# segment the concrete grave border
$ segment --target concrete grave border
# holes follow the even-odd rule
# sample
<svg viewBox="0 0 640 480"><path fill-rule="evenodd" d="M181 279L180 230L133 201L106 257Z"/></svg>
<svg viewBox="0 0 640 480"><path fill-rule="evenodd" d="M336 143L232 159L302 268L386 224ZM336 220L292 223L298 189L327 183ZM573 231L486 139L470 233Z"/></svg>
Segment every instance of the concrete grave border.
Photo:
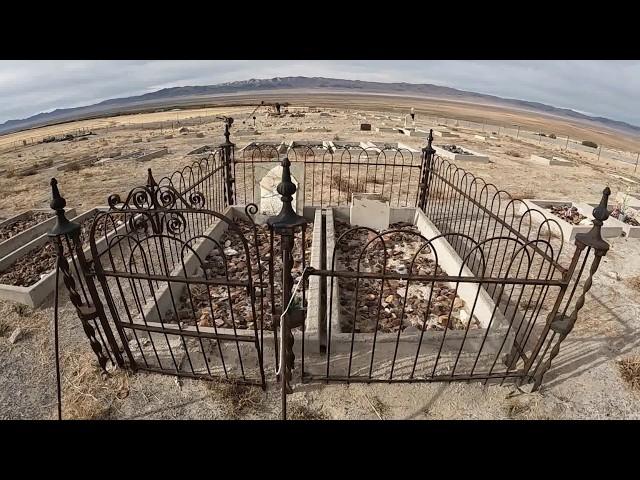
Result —
<svg viewBox="0 0 640 480"><path fill-rule="evenodd" d="M593 208L587 204L570 201L535 199L524 199L520 205L519 215L524 215L528 209L536 210L546 219L555 220L562 230L565 242L572 243L577 233L588 233L591 229L593 225L573 225L563 220L550 212L549 207L554 206L569 205L577 208L578 212L592 220L592 212ZM623 223L610 216L604 223L601 230L602 238L610 238L619 237L623 231ZM528 217L537 225L543 221L539 215L529 215Z"/></svg>
<svg viewBox="0 0 640 480"><path fill-rule="evenodd" d="M37 212L37 213L44 212L53 215L48 219L43 221L0 243L0 260L22 246L47 233L52 228L56 221L56 216L54 211L50 209L31 209L0 222L0 227L10 226L12 224L23 219L32 213ZM71 216L75 214L75 209L71 208L66 211L67 215Z"/></svg>

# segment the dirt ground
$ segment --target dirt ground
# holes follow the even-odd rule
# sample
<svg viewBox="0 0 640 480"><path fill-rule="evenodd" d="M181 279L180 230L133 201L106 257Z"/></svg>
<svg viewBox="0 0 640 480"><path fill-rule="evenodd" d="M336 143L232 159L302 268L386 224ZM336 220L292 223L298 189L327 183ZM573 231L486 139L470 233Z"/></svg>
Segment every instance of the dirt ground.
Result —
<svg viewBox="0 0 640 480"><path fill-rule="evenodd" d="M330 385L297 383L289 405L289 417L312 419L602 419L611 418L640 419L640 392L621 372L618 360L640 358L640 239L617 238L610 240L611 248L599 269L573 332L565 341L539 393L523 393L510 386L471 384ZM561 152L562 146L531 139L524 131L483 141L473 138L482 131L465 127L465 120L528 125L532 129L592 139L632 152L639 146L635 139L521 111L504 112L492 107L385 97L305 96L298 103L321 107L332 116L311 113L302 118L265 118L265 111L256 113L259 136L240 136L235 133L248 127L242 123L253 109L248 107L224 107L178 112L179 119L226 114L236 118L231 135L238 149L254 140L321 140L401 142L416 148L424 147L424 138L359 131L360 122L373 123L373 127L402 125L407 106L415 105L417 128L437 128L435 116L448 116L447 127L458 129L459 138L436 139L435 144L455 143L490 155L491 164L464 163L460 165L518 197L597 202L604 187L609 186L614 194L629 187L637 192L640 186L631 164L575 149ZM143 130L143 122L176 119L176 111L93 120L12 135L12 139L49 135L74 128L110 125L87 140L28 145L0 155L0 218L28 209L47 207L50 199L49 179L54 175L69 206L81 213L97 205L105 205L109 194L125 192L146 180L146 168L152 168L156 179L191 162L185 153L203 144L215 145L222 140L222 122L213 120L188 127L192 132L182 136L174 124L174 132ZM272 419L280 417L280 392L270 373L268 391L186 379L179 382L169 376L116 370L103 380L75 313L63 292L60 322L64 418ZM37 310L0 301L0 418L50 419L57 416L53 343L52 301ZM56 171L58 165L90 155L106 156L109 151L122 150L122 157L137 149L155 149L167 146L169 154L146 162L118 158L76 171ZM577 167L544 167L529 163L530 154L556 154L576 161ZM328 132L277 134L277 128L294 127L303 130L311 126L324 126ZM34 175L15 176L19 169L37 165ZM8 338L18 326L23 332L14 344Z"/></svg>

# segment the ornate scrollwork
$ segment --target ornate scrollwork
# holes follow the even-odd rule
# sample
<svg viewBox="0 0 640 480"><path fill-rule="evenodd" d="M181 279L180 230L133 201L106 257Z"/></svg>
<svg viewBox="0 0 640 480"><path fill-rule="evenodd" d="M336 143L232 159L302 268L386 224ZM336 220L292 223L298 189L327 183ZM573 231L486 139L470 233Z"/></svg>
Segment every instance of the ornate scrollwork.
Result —
<svg viewBox="0 0 640 480"><path fill-rule="evenodd" d="M161 208L170 209L175 207L177 199L177 193L173 187L167 186L162 187L157 187L156 194L156 204L157 208Z"/></svg>
<svg viewBox="0 0 640 480"><path fill-rule="evenodd" d="M187 221L182 213L178 212L170 212L163 216L163 221L166 226L167 233L178 236L183 233L186 229L187 225Z"/></svg>
<svg viewBox="0 0 640 480"><path fill-rule="evenodd" d="M200 209L204 208L206 201L204 195L200 192L196 191L191 193L190 194L188 198L190 206L195 209Z"/></svg>
<svg viewBox="0 0 640 480"><path fill-rule="evenodd" d="M150 224L149 220L146 216L142 215L138 216L130 216L127 221L128 223L128 229L130 232L147 233L150 228Z"/></svg>

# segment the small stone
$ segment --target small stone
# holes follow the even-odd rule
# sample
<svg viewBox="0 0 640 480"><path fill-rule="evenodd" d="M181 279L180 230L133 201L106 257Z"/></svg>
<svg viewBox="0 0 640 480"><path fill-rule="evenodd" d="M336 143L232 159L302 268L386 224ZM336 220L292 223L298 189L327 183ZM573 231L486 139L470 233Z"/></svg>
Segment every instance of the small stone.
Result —
<svg viewBox="0 0 640 480"><path fill-rule="evenodd" d="M231 256L238 255L238 251L234 249L230 248L225 248L224 250L224 254L228 256Z"/></svg>
<svg viewBox="0 0 640 480"><path fill-rule="evenodd" d="M447 315L439 315L438 318L437 322L441 325L443 326L447 324L449 316Z"/></svg>
<svg viewBox="0 0 640 480"><path fill-rule="evenodd" d="M399 274L404 275L408 273L407 269L405 265L398 265L396 268L396 272Z"/></svg>
<svg viewBox="0 0 640 480"><path fill-rule="evenodd" d="M470 315L464 310L460 310L458 313L458 317L463 324L464 325L466 326L468 324L470 317Z"/></svg>
<svg viewBox="0 0 640 480"><path fill-rule="evenodd" d="M17 327L12 333L8 339L11 344L15 344L18 339L22 334L22 331L20 327Z"/></svg>
<svg viewBox="0 0 640 480"><path fill-rule="evenodd" d="M391 294L392 295L388 295L385 299L385 303L386 302L389 304L393 304L395 299L395 296Z"/></svg>
<svg viewBox="0 0 640 480"><path fill-rule="evenodd" d="M609 273L608 271L608 276L617 281L620 280L620 277L618 273L614 271L610 271Z"/></svg>
<svg viewBox="0 0 640 480"><path fill-rule="evenodd" d="M458 297L456 297L453 303L453 308L456 309L461 309L464 305L464 301Z"/></svg>
<svg viewBox="0 0 640 480"><path fill-rule="evenodd" d="M205 311L206 312L203 312L200 318L198 325L201 327L210 327L211 325L211 317L209 312Z"/></svg>
<svg viewBox="0 0 640 480"><path fill-rule="evenodd" d="M227 240L226 242L225 240L224 246L228 248L229 247L230 247L232 243L231 240Z"/></svg>

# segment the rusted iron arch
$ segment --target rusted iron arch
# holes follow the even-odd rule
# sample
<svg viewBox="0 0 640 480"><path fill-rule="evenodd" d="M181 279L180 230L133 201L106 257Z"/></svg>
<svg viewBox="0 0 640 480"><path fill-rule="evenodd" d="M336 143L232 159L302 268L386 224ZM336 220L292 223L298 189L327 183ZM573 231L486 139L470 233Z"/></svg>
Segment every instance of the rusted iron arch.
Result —
<svg viewBox="0 0 640 480"><path fill-rule="evenodd" d="M384 254L383 274L386 270L387 252L387 248L383 238L381 238L377 231L369 227L365 227L357 226L359 227L351 228L344 232L336 239L334 249L332 256L332 260L331 267L335 272L335 264L337 249L338 246L343 239L343 238L356 232L360 230L365 230L374 233L378 239L382 242Z"/></svg>
<svg viewBox="0 0 640 480"><path fill-rule="evenodd" d="M264 162L265 161L271 161L272 158L279 159L278 147L271 145L266 145L256 144L250 148L246 148L242 150L242 162L245 162L245 157L251 157L247 160L255 164L256 158L260 159ZM265 153L269 151L272 151L273 156L266 156ZM246 153L249 152L249 155Z"/></svg>
<svg viewBox="0 0 640 480"><path fill-rule="evenodd" d="M295 162L312 163L316 161L316 155L313 149L308 145L298 145L290 147L288 153L287 151L287 156L291 162ZM302 160L299 160L298 156L298 151L301 151Z"/></svg>
<svg viewBox="0 0 640 480"><path fill-rule="evenodd" d="M260 345L263 346L264 318L264 294L265 288L264 286L263 275L259 245L257 226L253 217L258 212L259 208L255 203L250 203L245 206L245 215L249 220L252 226L254 241L254 247L256 251L256 262L258 275L259 285L261 293L260 298L260 319L261 323L260 336Z"/></svg>
<svg viewBox="0 0 640 480"><path fill-rule="evenodd" d="M189 243L198 239L202 239L213 242L220 252L223 259L225 280L229 283L228 261L227 256L219 242L211 237L203 235L198 235L183 243L181 251L181 261L185 278L188 278L186 274L186 266L184 262L185 254L185 250L190 250L200 262L200 265L207 280L208 278L204 264L200 257ZM252 308L252 316L254 321L255 345L260 356L262 351L257 340L258 332L255 320L256 318L254 304L254 295L252 291L252 280L247 243L243 241L245 248L246 261L249 274L249 279L247 285L251 290L250 297ZM228 283L220 287L226 287L229 306L229 313L231 320L234 334L237 338L237 329L230 289L230 285ZM235 343L243 379L246 379L243 362L238 340L236 339ZM263 369L261 363L260 368L262 377ZM217 334L217 329L213 321L215 331ZM190 301L192 295L189 291ZM209 292L209 286L207 286L207 292Z"/></svg>
<svg viewBox="0 0 640 480"><path fill-rule="evenodd" d="M558 221L554 219L545 218L540 224L538 228L537 238L541 238L540 234L544 226L546 226L548 231L549 242L550 242L554 234L549 226L554 224L558 227L557 231L560 235L560 240L559 245L557 251L557 255L554 262L559 262L560 257L564 244L564 235Z"/></svg>
<svg viewBox="0 0 640 480"><path fill-rule="evenodd" d="M521 245L521 248L525 247L532 242L525 243L518 239L513 237L505 236L495 236L483 240L477 243L467 254L463 259L460 272L461 273L464 268L467 264L469 258L472 253L476 250L483 251L485 244L491 243L496 241L500 242L505 239L508 242L513 242ZM483 277L484 275L484 269L483 271Z"/></svg>
<svg viewBox="0 0 640 480"><path fill-rule="evenodd" d="M547 218L540 210L533 208L528 208L521 214L520 224L524 221L525 217L529 217L529 222L531 225L535 213L541 217L541 222L537 232L541 231L543 225L551 224L555 224L559 233L561 242L564 243L564 234L561 227L560 228L560 223L556 220L551 218ZM548 230L551 232L551 229Z"/></svg>
<svg viewBox="0 0 640 480"><path fill-rule="evenodd" d="M358 267L357 272L360 272L360 263L364 253L373 242L379 238L382 242L385 249L385 261L383 267L383 275L386 274L387 260L388 260L386 247L386 243L383 238L386 235L391 235L395 233L401 233L409 235L417 236L424 241L424 245L430 245L431 241L418 232L416 232L409 230L398 229L394 229L379 233L375 235L377 236L368 241L362 249L360 255L358 259ZM437 252L435 253L436 261L436 267L440 266L437 260ZM360 228L369 228L367 227L357 227ZM436 251L433 248L432 251Z"/></svg>
<svg viewBox="0 0 640 480"><path fill-rule="evenodd" d="M200 263L200 264L205 280L209 280L209 277L207 273L202 260L196 251L190 245L184 244L181 250L181 259L184 277L187 278L186 267L184 260L184 249L189 248ZM228 378L228 373L221 346L221 342L216 342L218 347L222 366L225 374L225 378ZM207 285L207 299L212 319L213 321L213 306L210 294L209 285ZM218 249L222 252L222 248L216 239L206 236L201 236L201 237L213 242ZM187 291L189 295L189 299L195 316L195 307L193 303L193 298L190 287L187 287ZM212 323L216 336L218 333L218 329L214 320ZM224 261L225 273L227 280L228 278L228 272L227 263ZM204 361L207 367L208 374L211 375L208 361ZM195 323L197 333L200 333L198 320ZM204 356L204 347L202 344L202 338L198 337L200 342L203 354Z"/></svg>

